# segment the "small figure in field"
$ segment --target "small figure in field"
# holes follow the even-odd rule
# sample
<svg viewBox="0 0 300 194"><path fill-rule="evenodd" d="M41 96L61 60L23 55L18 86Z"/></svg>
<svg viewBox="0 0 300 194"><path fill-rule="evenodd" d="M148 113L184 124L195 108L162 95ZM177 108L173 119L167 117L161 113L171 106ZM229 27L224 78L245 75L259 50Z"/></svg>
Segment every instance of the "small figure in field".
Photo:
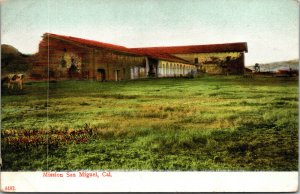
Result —
<svg viewBox="0 0 300 194"><path fill-rule="evenodd" d="M14 87L14 85L16 85L18 89L22 90L23 89L24 79L24 74L9 74L8 76L4 77L1 81L1 86L3 86L6 82L8 89L13 89Z"/></svg>
<svg viewBox="0 0 300 194"><path fill-rule="evenodd" d="M255 68L255 72L260 72L260 66L257 62L254 67Z"/></svg>

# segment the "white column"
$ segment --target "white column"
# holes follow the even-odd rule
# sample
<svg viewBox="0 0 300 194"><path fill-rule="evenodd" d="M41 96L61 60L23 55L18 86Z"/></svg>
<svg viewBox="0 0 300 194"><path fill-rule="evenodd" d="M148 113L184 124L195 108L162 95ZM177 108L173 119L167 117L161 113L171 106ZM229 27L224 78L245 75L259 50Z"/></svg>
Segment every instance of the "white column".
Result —
<svg viewBox="0 0 300 194"><path fill-rule="evenodd" d="M134 79L134 70L132 66L130 69L130 71L131 77L130 75L131 79Z"/></svg>
<svg viewBox="0 0 300 194"><path fill-rule="evenodd" d="M173 78L174 76L174 70L175 64L173 62L172 67L172 74L171 74Z"/></svg>
<svg viewBox="0 0 300 194"><path fill-rule="evenodd" d="M163 77L163 66L162 62L160 62L159 67L159 77Z"/></svg>

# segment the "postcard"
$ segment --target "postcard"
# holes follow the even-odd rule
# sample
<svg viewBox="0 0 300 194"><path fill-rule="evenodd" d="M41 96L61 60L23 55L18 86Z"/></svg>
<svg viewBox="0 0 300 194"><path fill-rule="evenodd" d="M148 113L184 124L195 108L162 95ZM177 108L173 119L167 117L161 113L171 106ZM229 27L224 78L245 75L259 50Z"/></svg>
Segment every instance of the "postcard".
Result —
<svg viewBox="0 0 300 194"><path fill-rule="evenodd" d="M294 0L243 1L231 0L212 1L208 0L122 0L2 0L1 5L1 192L294 192L298 191L299 65L299 2Z"/></svg>

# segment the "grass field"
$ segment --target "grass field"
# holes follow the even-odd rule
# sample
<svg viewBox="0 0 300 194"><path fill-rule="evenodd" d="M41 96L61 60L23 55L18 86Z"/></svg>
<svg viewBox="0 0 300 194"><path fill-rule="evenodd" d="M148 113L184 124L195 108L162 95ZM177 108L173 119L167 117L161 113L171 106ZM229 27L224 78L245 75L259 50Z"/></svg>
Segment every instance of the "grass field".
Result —
<svg viewBox="0 0 300 194"><path fill-rule="evenodd" d="M2 91L2 154L4 171L17 170L78 170L82 169L139 170L270 170L298 170L298 80L287 78L262 78L248 79L237 76L206 76L194 79L178 78L114 82L74 81L65 81L49 83L49 101L47 95L48 82L26 83L24 91Z"/></svg>

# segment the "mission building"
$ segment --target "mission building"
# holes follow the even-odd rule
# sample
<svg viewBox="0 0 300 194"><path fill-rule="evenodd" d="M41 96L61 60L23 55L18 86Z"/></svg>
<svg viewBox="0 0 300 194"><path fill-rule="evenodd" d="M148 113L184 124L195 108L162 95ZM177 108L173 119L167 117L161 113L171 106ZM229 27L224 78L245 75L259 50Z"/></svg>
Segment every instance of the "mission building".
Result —
<svg viewBox="0 0 300 194"><path fill-rule="evenodd" d="M49 33L45 33L39 45L39 50L37 54L37 59L33 67L31 75L32 78L42 78L49 77L55 79L66 79L75 78L90 79L102 81L107 80L113 80L117 81L121 80L138 79L152 77L175 77L186 76L200 72L210 74L244 74L244 64L245 58L244 53L247 52L247 43L243 42L239 43L234 43L207 45L177 46L161 47L131 48L85 39Z"/></svg>

